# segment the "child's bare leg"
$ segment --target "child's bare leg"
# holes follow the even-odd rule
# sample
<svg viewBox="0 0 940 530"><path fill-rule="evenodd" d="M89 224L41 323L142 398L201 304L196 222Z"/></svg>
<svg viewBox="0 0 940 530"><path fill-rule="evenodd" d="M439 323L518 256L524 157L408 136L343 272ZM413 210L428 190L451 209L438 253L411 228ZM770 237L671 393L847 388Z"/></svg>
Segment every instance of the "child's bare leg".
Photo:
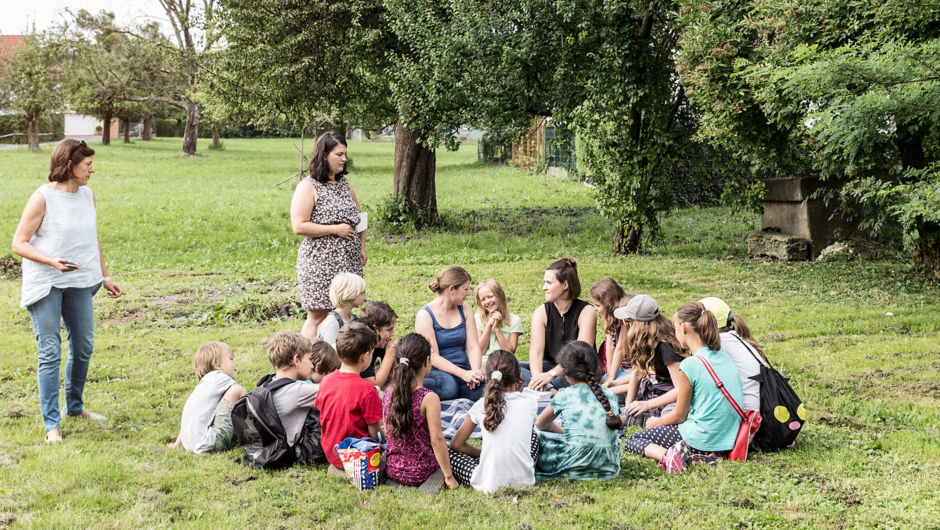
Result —
<svg viewBox="0 0 940 530"><path fill-rule="evenodd" d="M232 403L236 403L239 399L247 394L246 390L241 386L237 384L230 386L223 396L223 398Z"/></svg>
<svg viewBox="0 0 940 530"><path fill-rule="evenodd" d="M172 449L180 447L182 442L181 441L181 433L180 433L177 438L175 442L167 444L167 447Z"/></svg>
<svg viewBox="0 0 940 530"><path fill-rule="evenodd" d="M650 444L646 446L644 451L644 455L657 461L661 461L667 450L667 449L657 444Z"/></svg>

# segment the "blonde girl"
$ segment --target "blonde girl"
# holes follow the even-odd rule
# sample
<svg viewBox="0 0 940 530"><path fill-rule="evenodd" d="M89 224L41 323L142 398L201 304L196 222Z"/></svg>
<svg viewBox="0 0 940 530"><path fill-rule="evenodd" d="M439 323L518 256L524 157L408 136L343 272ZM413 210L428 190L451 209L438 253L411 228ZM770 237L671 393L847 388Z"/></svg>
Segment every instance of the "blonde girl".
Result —
<svg viewBox="0 0 940 530"><path fill-rule="evenodd" d="M626 403L621 418L626 426L645 426L649 418L658 417L671 411L678 396L674 383L679 374L680 362L687 356L676 338L672 323L661 314L657 302L647 295L640 294L633 297L625 307L616 309L615 315L630 323L624 342L629 351L631 362L634 369L628 377L625 384L613 387L616 393L627 393Z"/></svg>
<svg viewBox="0 0 940 530"><path fill-rule="evenodd" d="M479 347L483 354L483 364L485 365L489 355L495 351L502 349L514 354L517 348L519 336L524 332L521 320L517 315L509 312L508 306L505 294L499 283L492 279L481 281L476 290L477 311L475 315L475 321L479 338Z"/></svg>

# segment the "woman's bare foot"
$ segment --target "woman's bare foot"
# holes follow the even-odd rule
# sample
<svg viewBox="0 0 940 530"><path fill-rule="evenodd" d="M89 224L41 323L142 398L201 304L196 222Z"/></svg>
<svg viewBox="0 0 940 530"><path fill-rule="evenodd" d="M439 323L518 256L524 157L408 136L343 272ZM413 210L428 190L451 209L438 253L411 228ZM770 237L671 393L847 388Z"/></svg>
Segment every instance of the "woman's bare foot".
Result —
<svg viewBox="0 0 940 530"><path fill-rule="evenodd" d="M181 441L181 433L180 433L175 442L169 443L167 445L168 448L174 449L180 447L182 442Z"/></svg>

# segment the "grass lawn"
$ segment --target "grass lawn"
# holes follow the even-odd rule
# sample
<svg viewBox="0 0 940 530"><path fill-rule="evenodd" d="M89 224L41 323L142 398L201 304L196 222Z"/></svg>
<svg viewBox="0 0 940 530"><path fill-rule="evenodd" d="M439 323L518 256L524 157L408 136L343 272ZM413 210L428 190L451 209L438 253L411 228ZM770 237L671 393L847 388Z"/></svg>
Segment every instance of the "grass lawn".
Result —
<svg viewBox="0 0 940 530"><path fill-rule="evenodd" d="M109 417L102 425L65 419L63 444L45 446L37 394L35 341L27 312L19 307L20 284L13 273L0 280L0 499L0 527L71 527L396 528L426 527L541 528L940 528L940 299L939 282L912 274L904 262L843 260L810 264L751 259L742 238L756 219L731 217L722 209L687 209L663 218L664 236L642 256L610 257L608 224L593 208L590 190L573 181L477 163L474 143L438 156L437 193L445 224L422 232L387 233L372 219L365 276L370 300L387 300L400 314L398 336L412 330L417 309L433 298L426 286L444 265L462 264L475 279L497 278L528 331L531 313L541 302L541 272L552 259L569 254L577 259L585 295L592 282L609 275L627 289L653 295L668 315L684 302L718 295L743 317L805 402L809 417L796 449L709 468L698 466L681 476L665 475L652 460L624 454L620 478L605 482L549 482L485 496L465 487L430 497L394 488L362 493L318 466L270 473L241 466L241 451L197 456L164 447L177 435L182 406L195 384L191 355L204 340L224 340L235 349L239 383L249 388L271 369L264 351L267 338L280 329L301 329L293 268L300 238L290 231L288 209L293 186L274 184L297 170L297 153L290 140L225 140L225 151L203 150L198 158L179 157L180 139L99 146L90 186L97 196L99 232L112 275L128 293L117 301L98 296L96 348L85 391L86 407ZM24 150L0 151L0 229L9 243L29 194L46 181L50 147L37 155ZM393 143L350 143L355 170L349 178L366 210L372 211L391 192ZM518 354L527 359L528 337L523 335Z"/></svg>

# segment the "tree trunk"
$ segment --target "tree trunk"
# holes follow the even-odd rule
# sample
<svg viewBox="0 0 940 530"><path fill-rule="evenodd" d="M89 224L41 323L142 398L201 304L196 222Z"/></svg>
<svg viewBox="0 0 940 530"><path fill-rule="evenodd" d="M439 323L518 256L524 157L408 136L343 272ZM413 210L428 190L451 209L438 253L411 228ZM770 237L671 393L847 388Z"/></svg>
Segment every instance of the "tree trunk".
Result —
<svg viewBox="0 0 940 530"><path fill-rule="evenodd" d="M176 124L175 130L174 137L178 138L180 137L181 125L181 119L177 119Z"/></svg>
<svg viewBox="0 0 940 530"><path fill-rule="evenodd" d="M623 254L634 253L639 251L643 227L641 223L637 226L633 226L626 220L621 220L614 228L612 240L612 254Z"/></svg>
<svg viewBox="0 0 940 530"><path fill-rule="evenodd" d="M124 129L123 136L123 143L130 144L130 127L129 129L130 122L130 118L122 118L121 121Z"/></svg>
<svg viewBox="0 0 940 530"><path fill-rule="evenodd" d="M214 147L218 147L220 142L219 137L219 132L218 127L214 122L211 127L213 145Z"/></svg>
<svg viewBox="0 0 940 530"><path fill-rule="evenodd" d="M405 130L400 119L396 129L396 140L394 166L394 197L406 200L416 224L421 225L438 219L435 185L436 153L417 142L422 136L419 131Z"/></svg>
<svg viewBox="0 0 940 530"><path fill-rule="evenodd" d="M109 111L104 114L103 118L102 141L102 145L106 146L110 145L110 141L111 139L110 135L112 118L112 113Z"/></svg>
<svg viewBox="0 0 940 530"><path fill-rule="evenodd" d="M152 141L152 117L148 116L144 118L143 126L142 139L144 141Z"/></svg>
<svg viewBox="0 0 940 530"><path fill-rule="evenodd" d="M37 116L33 117L27 116L27 127L28 147L30 151L36 152L40 152L39 139L39 130L38 125L39 117Z"/></svg>
<svg viewBox="0 0 940 530"><path fill-rule="evenodd" d="M194 101L187 104L186 113L186 120L182 154L192 156L196 156L197 152L197 144L200 110L200 105Z"/></svg>

